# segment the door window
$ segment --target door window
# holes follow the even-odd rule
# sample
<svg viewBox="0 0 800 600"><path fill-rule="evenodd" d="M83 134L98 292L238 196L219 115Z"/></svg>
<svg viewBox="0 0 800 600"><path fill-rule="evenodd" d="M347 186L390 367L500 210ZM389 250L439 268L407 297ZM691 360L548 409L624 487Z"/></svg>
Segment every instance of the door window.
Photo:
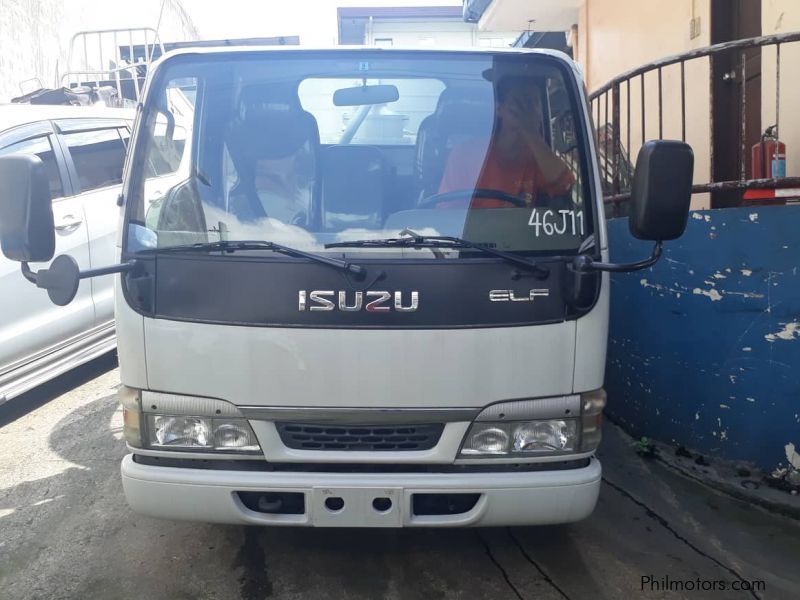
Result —
<svg viewBox="0 0 800 600"><path fill-rule="evenodd" d="M121 137L126 150L128 149L130 142L131 130L127 127L119 127L118 130Z"/></svg>
<svg viewBox="0 0 800 600"><path fill-rule="evenodd" d="M48 178L51 197L53 199L59 198L64 196L63 187L55 157L52 145L48 136L42 136L15 143L0 149L0 156L17 153L22 154L32 154L38 156L44 164L45 172Z"/></svg>
<svg viewBox="0 0 800 600"><path fill-rule="evenodd" d="M84 192L109 186L121 184L126 149L117 128L69 133L63 135L78 176L80 191Z"/></svg>

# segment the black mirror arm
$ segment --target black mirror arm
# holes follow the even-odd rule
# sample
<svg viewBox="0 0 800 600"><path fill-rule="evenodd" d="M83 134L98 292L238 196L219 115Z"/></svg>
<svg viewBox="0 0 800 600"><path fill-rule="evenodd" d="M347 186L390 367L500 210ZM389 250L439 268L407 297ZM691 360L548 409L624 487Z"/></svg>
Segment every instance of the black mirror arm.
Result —
<svg viewBox="0 0 800 600"><path fill-rule="evenodd" d="M32 271L29 266L29 263L25 262L21 262L21 271L26 280L34 284L37 284L37 273Z"/></svg>
<svg viewBox="0 0 800 600"><path fill-rule="evenodd" d="M79 279L84 279L99 276L127 272L133 270L137 265L137 261L131 261L105 267L80 271L78 275ZM49 269L41 269L35 272L30 269L29 262L21 262L21 272L26 279L39 287L47 287L39 283L45 283L38 278L40 272L46 274Z"/></svg>
<svg viewBox="0 0 800 600"><path fill-rule="evenodd" d="M637 262L624 264L596 262L589 256L585 255L580 255L576 257L573 264L576 270L592 270L612 272L631 272L644 269L654 265L660 259L662 252L662 241L657 241L654 246L651 256L644 260Z"/></svg>
<svg viewBox="0 0 800 600"><path fill-rule="evenodd" d="M122 273L131 271L137 267L138 264L135 260L131 261L109 266L81 271L79 275L80 279L85 279L104 275Z"/></svg>

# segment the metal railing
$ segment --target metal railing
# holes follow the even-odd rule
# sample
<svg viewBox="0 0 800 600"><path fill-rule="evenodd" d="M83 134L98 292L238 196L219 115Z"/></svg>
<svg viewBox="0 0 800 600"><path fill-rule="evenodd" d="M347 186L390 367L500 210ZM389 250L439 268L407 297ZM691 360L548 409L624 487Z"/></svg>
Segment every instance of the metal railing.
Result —
<svg viewBox="0 0 800 600"><path fill-rule="evenodd" d="M117 29L82 31L75 34L71 39L67 69L58 82L65 87L73 87L93 84L97 87L110 84L116 88L119 98L128 97L133 91L133 100L139 99L146 71L152 61L165 52L157 31L152 28L125 28ZM142 50L143 56L136 57L136 50Z"/></svg>
<svg viewBox="0 0 800 600"><path fill-rule="evenodd" d="M664 68L677 65L680 70L680 114L681 140L687 140L687 105L686 62L707 59L712 83L715 76L715 57L727 55L735 56L741 81L739 114L741 118L741 127L738 133L739 143L739 179L715 181L713 138L710 145L708 182L693 185L693 193L712 193L716 191L800 187L800 177L788 177L764 179L748 179L745 167L748 148L746 148L747 64L746 51L771 46L776 47L775 82L776 111L775 126L780 124L781 45L800 41L800 31L785 34L757 37L722 43L663 58L641 66L620 75L590 94L590 105L596 128L596 143L603 181L604 202L611 205L613 215L622 214L623 204L630 199L630 186L633 168L628 157L633 148L632 144L645 144L648 123L654 126L652 120L657 118L658 139L664 139ZM634 125L640 128L640 140L632 140L631 94L639 95L640 122ZM648 109L646 75L656 76L657 110ZM714 136L714 101L712 92L709 116L709 136ZM727 78L736 80L735 72Z"/></svg>

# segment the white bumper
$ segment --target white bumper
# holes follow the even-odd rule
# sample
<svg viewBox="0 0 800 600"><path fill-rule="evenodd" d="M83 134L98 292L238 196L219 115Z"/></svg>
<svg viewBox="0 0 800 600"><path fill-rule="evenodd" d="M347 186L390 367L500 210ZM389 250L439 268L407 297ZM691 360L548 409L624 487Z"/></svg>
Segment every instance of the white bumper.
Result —
<svg viewBox="0 0 800 600"><path fill-rule="evenodd" d="M541 525L573 522L588 517L595 507L600 488L601 466L595 457L585 468L551 471L445 473L353 473L229 471L148 466L136 463L130 454L123 459L121 468L123 486L128 503L135 512L161 518L247 525L297 525L329 527L478 526ZM301 492L305 500L305 513L292 515L259 513L245 507L236 492ZM412 496L419 493L439 494L476 493L481 495L474 507L464 513L453 515L416 515L412 513ZM342 498L345 507L334 512L325 507L325 500L330 497ZM376 498L391 499L391 509L380 512L372 506Z"/></svg>

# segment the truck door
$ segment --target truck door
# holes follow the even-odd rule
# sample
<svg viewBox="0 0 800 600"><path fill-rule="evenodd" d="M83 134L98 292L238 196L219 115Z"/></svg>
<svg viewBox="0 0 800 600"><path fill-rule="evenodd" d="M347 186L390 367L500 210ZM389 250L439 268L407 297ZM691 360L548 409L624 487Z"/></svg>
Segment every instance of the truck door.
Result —
<svg viewBox="0 0 800 600"><path fill-rule="evenodd" d="M68 344L70 340L88 331L94 325L94 309L89 281L81 282L75 300L67 306L61 307L54 305L47 295L24 279L17 264L0 256L0 379L7 374ZM68 254L75 258L82 270L90 267L88 230L81 199L73 196L63 157L49 121L13 129L0 136L0 156L14 153L35 154L43 161L49 177L56 234L55 255ZM48 265L38 263L30 266L35 271Z"/></svg>
<svg viewBox="0 0 800 600"><path fill-rule="evenodd" d="M115 264L117 256L116 244L119 213L117 199L121 190L122 174L126 148L120 133L123 130L127 139L127 130L125 122L107 119L69 119L55 122L60 138L66 151L67 167L77 195L83 205L88 233L90 264L94 268ZM113 323L113 275L89 279L95 307L95 326L101 326Z"/></svg>

